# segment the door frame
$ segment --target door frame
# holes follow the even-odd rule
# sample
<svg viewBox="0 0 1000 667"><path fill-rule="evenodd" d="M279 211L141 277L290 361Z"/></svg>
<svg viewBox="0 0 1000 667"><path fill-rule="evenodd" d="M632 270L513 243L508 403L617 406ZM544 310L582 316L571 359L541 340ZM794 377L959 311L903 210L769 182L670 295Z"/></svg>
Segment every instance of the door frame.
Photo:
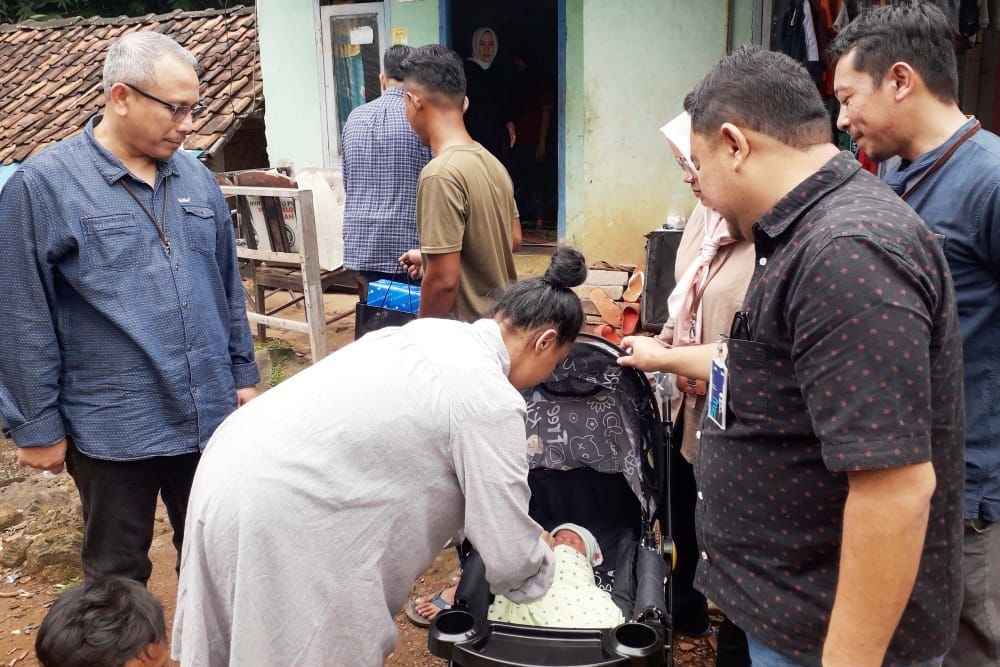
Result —
<svg viewBox="0 0 1000 667"><path fill-rule="evenodd" d="M557 152L557 180L556 187L558 195L557 224L557 235L561 240L565 235L565 222L566 176L565 171L566 133L565 129L566 67L566 41L567 37L566 16L566 0L557 0L556 6L557 19L556 23L557 35L557 84L558 114L552 121L557 134L556 138ZM438 0L439 26L440 45L451 47L452 0Z"/></svg>
<svg viewBox="0 0 1000 667"><path fill-rule="evenodd" d="M389 3L380 0L362 3L320 6L317 1L318 28L317 32L317 56L320 60L320 69L322 73L320 103L323 122L322 133L324 165L333 166L341 164L340 141L340 134L337 123L336 84L333 74L331 31L330 22L332 18L365 14L377 14L379 50L378 58L380 73L383 68L383 54L390 45L389 38L390 30L389 23L391 19Z"/></svg>

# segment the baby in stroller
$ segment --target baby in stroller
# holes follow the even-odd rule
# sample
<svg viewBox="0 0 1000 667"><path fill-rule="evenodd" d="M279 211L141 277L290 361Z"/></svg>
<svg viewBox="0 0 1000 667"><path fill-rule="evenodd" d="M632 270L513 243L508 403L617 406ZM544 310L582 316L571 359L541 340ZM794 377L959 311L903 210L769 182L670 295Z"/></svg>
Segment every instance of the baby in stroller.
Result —
<svg viewBox="0 0 1000 667"><path fill-rule="evenodd" d="M540 598L531 602L515 603L503 596L496 596L487 614L488 620L532 626L570 628L610 628L625 622L624 615L609 593L596 585L593 568L604 561L597 539L588 529L573 523L564 523L554 528L551 533L556 545L554 549L556 559L555 578L548 592Z"/></svg>

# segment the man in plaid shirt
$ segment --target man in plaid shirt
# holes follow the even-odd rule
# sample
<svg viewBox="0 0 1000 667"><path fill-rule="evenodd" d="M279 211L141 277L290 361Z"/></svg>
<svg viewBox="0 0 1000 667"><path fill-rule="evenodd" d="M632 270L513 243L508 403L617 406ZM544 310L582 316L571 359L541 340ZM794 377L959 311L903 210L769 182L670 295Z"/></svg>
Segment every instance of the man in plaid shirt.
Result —
<svg viewBox="0 0 1000 667"><path fill-rule="evenodd" d="M419 247L416 226L416 188L421 171L431 158L430 149L422 145L407 121L402 84L405 77L402 62L412 49L404 45L394 45L384 54L384 72L379 76L384 93L377 99L353 110L344 127L342 141L343 175L346 194L344 217L344 267L359 271L367 281L389 278L399 271L398 258L410 248Z"/></svg>

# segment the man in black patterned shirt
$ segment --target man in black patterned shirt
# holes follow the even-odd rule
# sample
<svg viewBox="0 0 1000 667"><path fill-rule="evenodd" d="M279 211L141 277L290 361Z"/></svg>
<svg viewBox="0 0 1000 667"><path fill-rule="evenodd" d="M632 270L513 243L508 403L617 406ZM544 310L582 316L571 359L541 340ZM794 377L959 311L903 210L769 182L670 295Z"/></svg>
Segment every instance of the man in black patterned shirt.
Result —
<svg viewBox="0 0 1000 667"><path fill-rule="evenodd" d="M728 352L724 428L705 418L695 467L700 499L697 516L701 549L697 586L748 634L753 667L930 667L938 665L955 635L960 601L963 464L963 410L961 345L952 283L942 249L923 222L891 190L830 143L830 120L806 70L786 56L745 46L720 60L693 92L692 153L705 202L724 215L734 236L754 240L758 263L742 309L725 343L667 350L646 339L628 338L622 364L707 378L718 347Z"/></svg>

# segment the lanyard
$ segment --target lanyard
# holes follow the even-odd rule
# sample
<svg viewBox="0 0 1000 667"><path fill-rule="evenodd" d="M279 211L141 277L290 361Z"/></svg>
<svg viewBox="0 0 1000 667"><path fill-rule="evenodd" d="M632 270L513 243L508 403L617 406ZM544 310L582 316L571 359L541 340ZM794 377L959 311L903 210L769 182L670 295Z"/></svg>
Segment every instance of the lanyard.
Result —
<svg viewBox="0 0 1000 667"><path fill-rule="evenodd" d="M152 213L139 199L129 186L124 177L121 182L127 192L138 205L157 231L166 254L169 257L171 253L171 245L169 237L166 231L166 205L169 195L169 179L164 178L163 185L163 202L161 211L162 225L158 222Z"/></svg>
<svg viewBox="0 0 1000 667"><path fill-rule="evenodd" d="M919 179L900 196L904 201L934 173L942 167L952 155L956 152L958 148L981 129L981 123L977 120L966 132L961 135L949 149L944 153L929 167L924 172Z"/></svg>

